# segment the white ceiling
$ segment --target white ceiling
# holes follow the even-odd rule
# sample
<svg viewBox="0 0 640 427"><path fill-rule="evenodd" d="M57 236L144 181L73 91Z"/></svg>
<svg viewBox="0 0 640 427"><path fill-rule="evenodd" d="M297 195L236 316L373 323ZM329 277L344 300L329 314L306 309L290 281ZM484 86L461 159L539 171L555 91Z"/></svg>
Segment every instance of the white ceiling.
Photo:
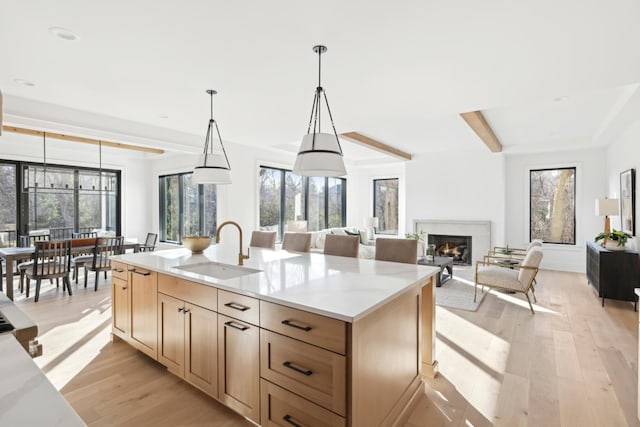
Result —
<svg viewBox="0 0 640 427"><path fill-rule="evenodd" d="M323 80L338 132L356 131L413 154L447 150L487 149L457 114L481 109L508 153L586 147L605 143L634 116L628 109L638 106L640 18L640 1L544 0L527 2L502 0L326 1L312 3L298 0L253 1L49 0L3 0L0 4L0 89L5 93L5 123L60 130L164 148L171 151L197 152L202 148L209 112L208 88L218 89L214 108L224 142L295 150L306 129L317 79L317 57L312 50L314 44L325 44L329 50L323 57ZM81 39L66 42L47 31L52 25L72 29ZM355 148L352 155L370 162L377 156ZM15 78L34 82L33 88L17 84Z"/></svg>

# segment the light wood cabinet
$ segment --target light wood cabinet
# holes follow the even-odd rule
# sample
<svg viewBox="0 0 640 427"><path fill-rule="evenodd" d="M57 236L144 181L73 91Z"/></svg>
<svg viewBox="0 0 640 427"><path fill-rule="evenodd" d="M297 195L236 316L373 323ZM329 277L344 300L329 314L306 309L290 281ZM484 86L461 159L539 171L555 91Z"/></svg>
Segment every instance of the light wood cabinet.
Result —
<svg viewBox="0 0 640 427"><path fill-rule="evenodd" d="M218 314L218 323L219 399L228 406L256 423L260 421L259 345L259 327L224 315Z"/></svg>
<svg viewBox="0 0 640 427"><path fill-rule="evenodd" d="M129 270L130 304L131 308L130 315L130 342L132 346L156 360L157 360L157 291L157 273L139 268L133 268Z"/></svg>
<svg viewBox="0 0 640 427"><path fill-rule="evenodd" d="M169 371L182 378L213 397L217 397L217 313L165 294L158 293L158 361L167 367Z"/></svg>
<svg viewBox="0 0 640 427"><path fill-rule="evenodd" d="M288 391L265 380L261 380L261 425L264 427L271 427L280 426L284 427L301 426L328 427L345 427L347 424L345 419Z"/></svg>
<svg viewBox="0 0 640 427"><path fill-rule="evenodd" d="M124 340L129 340L129 316L130 312L129 301L129 297L128 280L123 280L113 275L112 278L112 333L116 336Z"/></svg>

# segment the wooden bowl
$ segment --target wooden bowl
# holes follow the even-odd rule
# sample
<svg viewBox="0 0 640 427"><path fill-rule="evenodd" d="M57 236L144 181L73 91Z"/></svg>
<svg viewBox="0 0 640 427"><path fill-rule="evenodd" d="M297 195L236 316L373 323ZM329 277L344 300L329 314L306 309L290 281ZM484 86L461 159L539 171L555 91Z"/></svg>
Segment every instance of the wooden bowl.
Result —
<svg viewBox="0 0 640 427"><path fill-rule="evenodd" d="M202 253L210 244L212 239L211 236L187 236L182 238L182 242L183 246L189 249L193 254Z"/></svg>

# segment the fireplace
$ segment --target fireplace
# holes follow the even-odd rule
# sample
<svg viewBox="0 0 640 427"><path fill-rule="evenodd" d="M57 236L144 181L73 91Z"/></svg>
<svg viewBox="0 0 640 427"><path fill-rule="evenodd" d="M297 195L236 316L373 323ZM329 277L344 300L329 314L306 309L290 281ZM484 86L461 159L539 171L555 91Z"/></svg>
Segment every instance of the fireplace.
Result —
<svg viewBox="0 0 640 427"><path fill-rule="evenodd" d="M428 234L428 244L432 244L435 245L435 256L453 257L453 261L455 264L468 265L472 265L472 236Z"/></svg>

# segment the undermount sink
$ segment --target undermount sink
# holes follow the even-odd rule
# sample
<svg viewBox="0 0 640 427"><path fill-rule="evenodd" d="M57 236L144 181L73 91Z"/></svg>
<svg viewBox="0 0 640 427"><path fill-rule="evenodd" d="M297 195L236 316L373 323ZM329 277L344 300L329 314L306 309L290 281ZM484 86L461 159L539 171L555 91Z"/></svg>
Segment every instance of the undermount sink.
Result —
<svg viewBox="0 0 640 427"><path fill-rule="evenodd" d="M203 263L199 263L172 267L174 268L206 276L224 280L261 272L262 270L215 262L205 262Z"/></svg>

